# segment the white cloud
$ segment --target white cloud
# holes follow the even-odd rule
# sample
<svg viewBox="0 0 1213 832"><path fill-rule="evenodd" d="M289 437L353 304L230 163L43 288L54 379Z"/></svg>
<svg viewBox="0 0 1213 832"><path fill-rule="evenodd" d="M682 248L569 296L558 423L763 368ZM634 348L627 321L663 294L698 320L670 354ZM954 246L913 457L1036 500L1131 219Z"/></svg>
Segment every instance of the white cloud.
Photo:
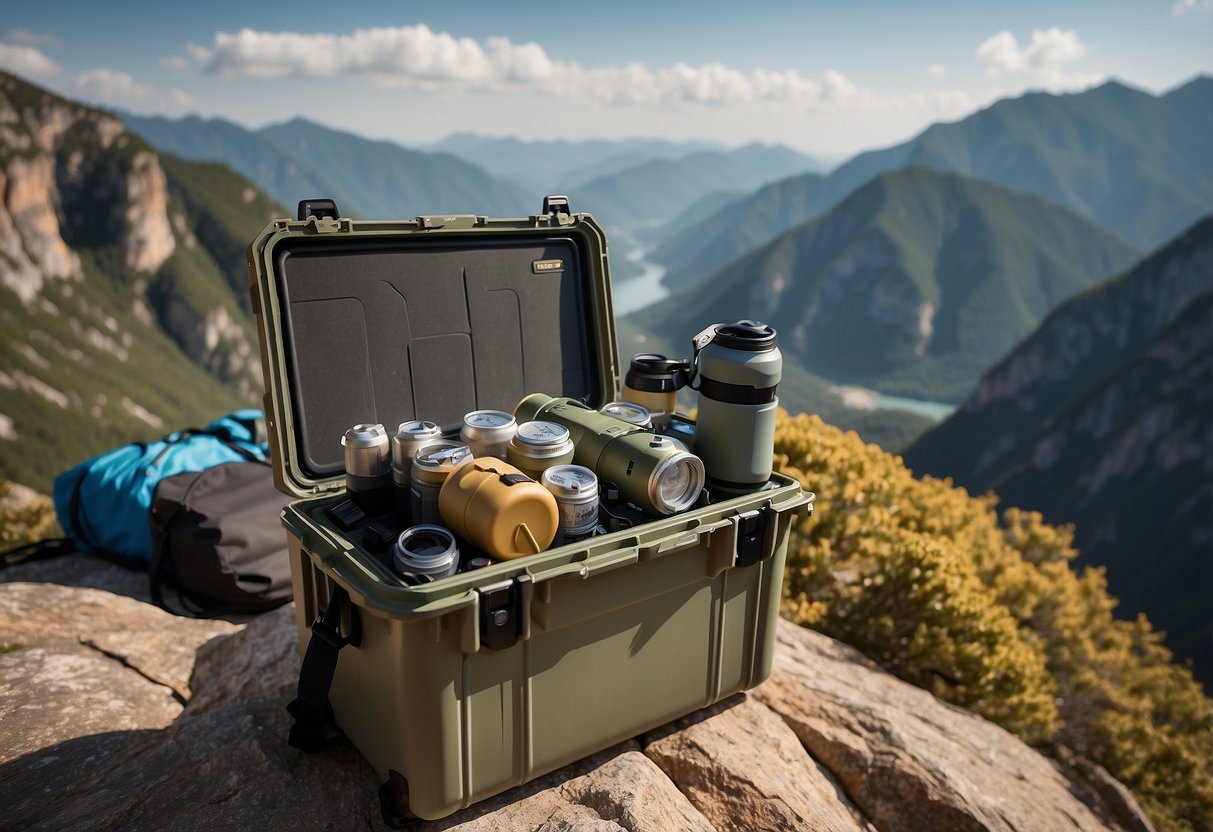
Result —
<svg viewBox="0 0 1213 832"><path fill-rule="evenodd" d="M937 80L943 79L947 73L946 67L940 64L932 64L927 69L927 73L928 77Z"/></svg>
<svg viewBox="0 0 1213 832"><path fill-rule="evenodd" d="M1049 88L1058 89L1087 86L1103 78L1098 74L1069 71L1066 67L1085 55L1086 50L1074 30L1051 27L1045 30L1033 30L1030 43L1021 48L1013 34L1006 30L1001 31L981 43L974 52L988 77L1025 76Z"/></svg>
<svg viewBox="0 0 1213 832"><path fill-rule="evenodd" d="M60 70L59 66L36 48L0 43L0 67L24 76L39 77L46 77L56 75Z"/></svg>
<svg viewBox="0 0 1213 832"><path fill-rule="evenodd" d="M688 104L711 105L775 102L829 110L862 101L863 93L839 72L827 71L820 80L804 78L794 70L739 70L716 63L694 67L681 63L654 70L642 64L586 68L577 63L554 60L537 42L518 44L504 37L489 37L484 42L434 31L423 24L393 28L359 29L347 35L242 30L235 33L217 32L210 47L187 44L187 52L205 71L229 77L274 78L324 78L362 75L386 86L420 89L450 88L472 90L515 91L549 95L587 97L609 103L632 104Z"/></svg>
<svg viewBox="0 0 1213 832"><path fill-rule="evenodd" d="M190 66L189 62L184 57L174 55L172 56L166 56L161 59L161 65L166 69L179 72L188 70Z"/></svg>
<svg viewBox="0 0 1213 832"><path fill-rule="evenodd" d="M1171 12L1175 16L1181 16L1191 11L1206 12L1213 10L1213 0L1177 0L1173 6Z"/></svg>
<svg viewBox="0 0 1213 832"><path fill-rule="evenodd" d="M57 47L61 45L57 38L53 34L47 33L40 33L32 32L23 28L16 28L11 30L4 35L4 40L10 41L16 43L21 43L33 46L40 46Z"/></svg>
<svg viewBox="0 0 1213 832"><path fill-rule="evenodd" d="M137 111L150 111L171 113L184 111L192 102L189 96L176 87L166 93L155 87L138 83L129 74L105 68L94 68L74 76L71 82L74 92L82 98L97 104Z"/></svg>

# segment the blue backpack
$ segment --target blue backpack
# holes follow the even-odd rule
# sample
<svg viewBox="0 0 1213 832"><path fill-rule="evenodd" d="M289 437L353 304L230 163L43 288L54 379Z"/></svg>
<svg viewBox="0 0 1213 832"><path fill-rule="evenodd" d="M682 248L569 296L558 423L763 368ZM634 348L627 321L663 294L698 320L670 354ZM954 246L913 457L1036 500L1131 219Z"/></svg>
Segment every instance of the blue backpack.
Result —
<svg viewBox="0 0 1213 832"><path fill-rule="evenodd" d="M262 412L255 409L243 409L214 420L204 428L176 431L155 442L130 444L81 463L55 478L53 486L53 503L62 529L78 548L146 569L151 565L155 553L148 514L157 485L165 478L188 472L199 472L228 462L268 461L268 444L261 437Z"/></svg>

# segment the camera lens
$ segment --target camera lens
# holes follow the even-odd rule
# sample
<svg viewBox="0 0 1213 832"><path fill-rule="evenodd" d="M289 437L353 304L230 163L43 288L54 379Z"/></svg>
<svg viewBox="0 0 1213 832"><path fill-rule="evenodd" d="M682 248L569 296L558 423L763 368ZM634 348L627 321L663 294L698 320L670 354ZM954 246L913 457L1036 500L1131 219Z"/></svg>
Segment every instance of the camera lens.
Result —
<svg viewBox="0 0 1213 832"><path fill-rule="evenodd" d="M704 483L704 469L701 461L696 457L684 451L675 451L661 461L653 475L654 502L671 514L686 510L696 500Z"/></svg>

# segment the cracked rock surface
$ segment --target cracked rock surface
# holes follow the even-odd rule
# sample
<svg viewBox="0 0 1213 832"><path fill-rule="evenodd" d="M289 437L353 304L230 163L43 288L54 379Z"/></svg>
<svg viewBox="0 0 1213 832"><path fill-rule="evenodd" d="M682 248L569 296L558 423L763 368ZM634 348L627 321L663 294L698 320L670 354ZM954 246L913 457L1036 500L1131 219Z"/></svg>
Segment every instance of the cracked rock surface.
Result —
<svg viewBox="0 0 1213 832"><path fill-rule="evenodd" d="M76 585L85 579L121 592L124 577L76 557L5 570L0 587L0 828L43 830L383 829L376 774L349 744L309 756L286 745L290 721L283 706L293 697L299 664L291 605L240 624L178 617L112 591ZM891 677L851 649L817 633L780 621L774 674L767 683L444 818L415 825L418 830L598 832L621 830L985 830L1150 830L1130 794L1099 770L1078 786L1067 781L1053 763L1001 729Z"/></svg>

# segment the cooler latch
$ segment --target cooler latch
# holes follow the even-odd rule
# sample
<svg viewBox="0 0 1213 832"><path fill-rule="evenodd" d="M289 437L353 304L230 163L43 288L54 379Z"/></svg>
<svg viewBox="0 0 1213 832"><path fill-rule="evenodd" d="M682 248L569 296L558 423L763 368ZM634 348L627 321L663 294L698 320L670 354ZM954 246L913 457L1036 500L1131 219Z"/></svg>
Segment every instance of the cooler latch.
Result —
<svg viewBox="0 0 1213 832"><path fill-rule="evenodd" d="M314 216L318 219L330 218L335 220L339 218L339 211L334 200L325 198L318 198L298 201L297 212L297 219L304 222L310 216Z"/></svg>
<svg viewBox="0 0 1213 832"><path fill-rule="evenodd" d="M479 625L481 646L493 650L505 649L514 645L522 635L521 593L516 580L507 579L496 583L476 588L479 598Z"/></svg>
<svg viewBox="0 0 1213 832"><path fill-rule="evenodd" d="M571 211L569 199L567 195L549 195L544 197L542 207L542 214L550 218L563 225L571 223Z"/></svg>
<svg viewBox="0 0 1213 832"><path fill-rule="evenodd" d="M737 527L734 566L742 567L752 565L763 559L769 553L763 550L768 526L775 513L769 507L765 506L759 509L740 514L732 518Z"/></svg>

